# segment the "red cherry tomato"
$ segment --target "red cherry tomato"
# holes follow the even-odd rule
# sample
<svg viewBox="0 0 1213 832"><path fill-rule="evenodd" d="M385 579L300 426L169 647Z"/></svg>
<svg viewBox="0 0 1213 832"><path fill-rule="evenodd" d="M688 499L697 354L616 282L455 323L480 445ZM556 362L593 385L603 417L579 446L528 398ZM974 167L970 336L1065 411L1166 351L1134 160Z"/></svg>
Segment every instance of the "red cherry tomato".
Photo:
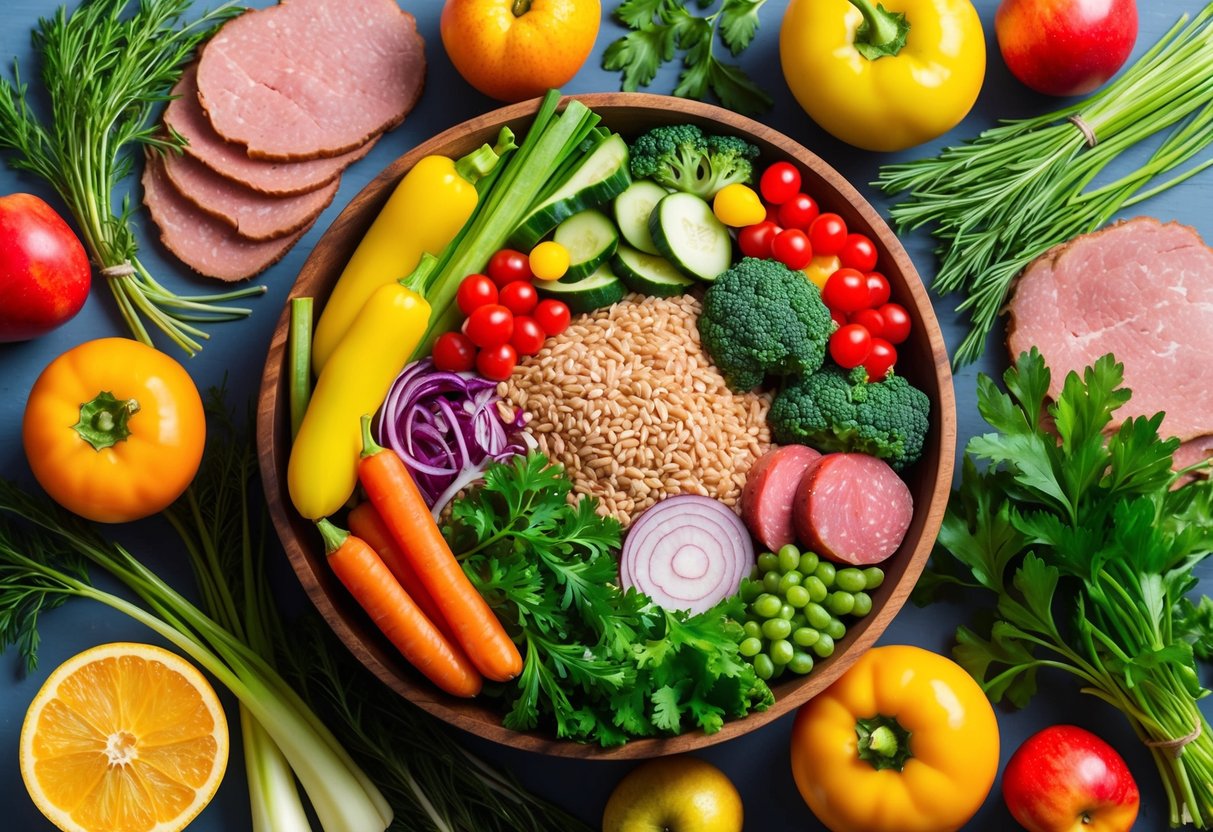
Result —
<svg viewBox="0 0 1213 832"><path fill-rule="evenodd" d="M848 323L848 316L839 310L832 309L830 310L831 318L838 328L844 326Z"/></svg>
<svg viewBox="0 0 1213 832"><path fill-rule="evenodd" d="M866 272L872 270L875 266L878 258L878 254L875 244L865 235L858 233L848 233L839 256L843 266Z"/></svg>
<svg viewBox="0 0 1213 832"><path fill-rule="evenodd" d="M853 269L841 268L831 274L823 287L822 296L827 307L850 314L868 306L869 292L865 275Z"/></svg>
<svg viewBox="0 0 1213 832"><path fill-rule="evenodd" d="M766 213L764 220L773 224L778 225L778 214L779 206L769 203L764 202L764 206Z"/></svg>
<svg viewBox="0 0 1213 832"><path fill-rule="evenodd" d="M547 336L555 336L561 334L568 326L570 322L570 311L564 302L551 299L546 299L539 302L531 316Z"/></svg>
<svg viewBox="0 0 1213 832"><path fill-rule="evenodd" d="M499 304L492 304L477 308L467 318L465 332L474 344L482 348L498 346L508 342L513 332L513 314L505 307Z"/></svg>
<svg viewBox="0 0 1213 832"><path fill-rule="evenodd" d="M520 356L529 356L534 355L540 351L546 339L546 335L543 329L533 318L526 316L519 316L514 319L514 331L511 337L510 342Z"/></svg>
<svg viewBox="0 0 1213 832"><path fill-rule="evenodd" d="M482 349L476 357L476 368L481 375L491 380L502 381L508 378L517 364L518 356L514 347L506 342L495 346Z"/></svg>
<svg viewBox="0 0 1213 832"><path fill-rule="evenodd" d="M488 275L499 288L515 281L523 280L530 281L533 277L527 255L511 249L502 249L494 254L489 262L486 270Z"/></svg>
<svg viewBox="0 0 1213 832"><path fill-rule="evenodd" d="M809 234L814 252L823 256L837 255L841 252L846 242L848 232L845 222L839 215L832 213L823 213L813 220L809 228Z"/></svg>
<svg viewBox="0 0 1213 832"><path fill-rule="evenodd" d="M794 271L806 267L812 259L813 253L808 236L803 230L796 228L789 228L782 231L775 236L771 242L771 256Z"/></svg>
<svg viewBox="0 0 1213 832"><path fill-rule="evenodd" d="M807 230L819 215L819 206L811 197L803 193L798 193L779 206L778 211L779 224L786 228L795 228Z"/></svg>
<svg viewBox="0 0 1213 832"><path fill-rule="evenodd" d="M897 352L893 345L883 338L873 337L868 355L862 363L868 375L869 381L879 381L884 379L895 364L897 359Z"/></svg>
<svg viewBox="0 0 1213 832"><path fill-rule="evenodd" d="M759 188L763 198L768 202L776 205L780 205L797 194L801 185L801 177L798 169L789 162L776 162L769 166L761 175Z"/></svg>
<svg viewBox="0 0 1213 832"><path fill-rule="evenodd" d="M771 257L771 244L774 238L782 230L775 222L765 221L756 224L744 227L738 232L738 245L743 255L748 257L767 258Z"/></svg>
<svg viewBox="0 0 1213 832"><path fill-rule="evenodd" d="M855 323L864 326L874 338L883 338L884 323L883 318L878 310L874 309L866 308L857 311L850 315L848 319L851 323Z"/></svg>
<svg viewBox="0 0 1213 832"><path fill-rule="evenodd" d="M901 305L894 303L887 303L878 308L884 323L882 337L892 344L900 344L908 338L911 330L911 320L906 310Z"/></svg>
<svg viewBox="0 0 1213 832"><path fill-rule="evenodd" d="M471 274L464 278L458 287L456 299L458 307L465 316L481 306L497 303L498 299L498 289L494 282L487 276L480 274Z"/></svg>
<svg viewBox="0 0 1213 832"><path fill-rule="evenodd" d="M476 346L467 336L459 332L446 332L439 336L435 341L432 352L435 369L448 372L463 372L471 370L475 366L476 352Z"/></svg>
<svg viewBox="0 0 1213 832"><path fill-rule="evenodd" d="M500 291L500 298L499 303L507 308L516 316L527 315L534 309L538 302L538 292L531 283L524 281L515 281L505 285Z"/></svg>
<svg viewBox="0 0 1213 832"><path fill-rule="evenodd" d="M866 275L869 292L869 296L868 307L876 309L888 302L891 294L890 286L886 278L881 274L877 272L870 272Z"/></svg>
<svg viewBox="0 0 1213 832"><path fill-rule="evenodd" d="M856 324L847 324L834 332L829 341L829 347L830 355L837 364L845 369L850 369L860 365L866 360L871 350L873 340L870 334L863 326Z"/></svg>

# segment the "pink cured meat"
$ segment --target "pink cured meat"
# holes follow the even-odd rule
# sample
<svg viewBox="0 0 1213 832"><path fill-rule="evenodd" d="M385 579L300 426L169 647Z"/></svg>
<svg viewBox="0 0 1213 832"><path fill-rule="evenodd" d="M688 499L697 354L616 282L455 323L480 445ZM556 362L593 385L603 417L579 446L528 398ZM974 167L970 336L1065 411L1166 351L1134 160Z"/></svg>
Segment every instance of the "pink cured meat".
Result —
<svg viewBox="0 0 1213 832"><path fill-rule="evenodd" d="M804 546L829 559L859 566L879 563L895 553L905 536L913 516L913 501L908 487L884 461L865 454L837 453L824 455L802 479L795 498L794 520L799 539Z"/></svg>
<svg viewBox="0 0 1213 832"><path fill-rule="evenodd" d="M163 158L165 173L178 192L203 212L233 228L241 237L252 240L271 240L290 235L312 224L331 202L338 190L339 179L314 191L293 196L279 197L260 194L221 176L190 156L169 154Z"/></svg>
<svg viewBox="0 0 1213 832"><path fill-rule="evenodd" d="M273 7L247 13L225 24L203 49L197 75L200 102L217 134L247 147L250 158L297 160L339 155L364 144L370 137L398 125L415 104L423 86L426 64L423 43L412 15L402 11L395 0L286 0Z"/></svg>
<svg viewBox="0 0 1213 832"><path fill-rule="evenodd" d="M1154 219L1138 218L1083 236L1050 251L1032 263L1018 281L1010 305L1009 349L1013 356L1036 345L1052 371L1049 395L1056 400L1068 372L1081 370L1109 351L1124 365L1124 385L1132 390L1132 398L1114 414L1118 420L1165 411L1161 434L1188 440L1213 433L1213 286L1213 253L1194 230L1176 223L1163 224Z"/></svg>
<svg viewBox="0 0 1213 832"><path fill-rule="evenodd" d="M279 260L302 235L306 228L289 236L270 241L251 241L239 237L233 229L200 211L177 192L168 179L159 156L152 155L147 158L143 178L144 200L154 221L160 229L162 242L174 255L192 269L204 275L230 282L252 277Z"/></svg>
<svg viewBox="0 0 1213 832"><path fill-rule="evenodd" d="M187 140L186 153L220 175L259 193L277 196L289 196L316 190L336 180L344 169L368 154L380 137L375 136L363 145L345 154L327 158L295 162L277 162L250 158L243 146L226 141L214 131L199 103L196 77L197 65L191 63L173 90L174 99L166 107L163 119L166 125Z"/></svg>
<svg viewBox="0 0 1213 832"><path fill-rule="evenodd" d="M748 473L740 498L740 504L742 517L750 531L769 551L777 552L780 547L797 542L793 516L794 499L801 480L805 474L822 455L814 449L803 445L787 445L771 449L756 461Z"/></svg>

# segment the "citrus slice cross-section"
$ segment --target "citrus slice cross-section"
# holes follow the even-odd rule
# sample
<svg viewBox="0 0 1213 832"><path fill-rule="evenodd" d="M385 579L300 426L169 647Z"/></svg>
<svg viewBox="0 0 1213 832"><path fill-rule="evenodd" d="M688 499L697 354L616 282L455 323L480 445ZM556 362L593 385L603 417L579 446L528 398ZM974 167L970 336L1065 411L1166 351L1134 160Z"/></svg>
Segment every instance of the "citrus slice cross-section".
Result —
<svg viewBox="0 0 1213 832"><path fill-rule="evenodd" d="M28 791L40 811L64 832L171 832L184 828L211 800L225 771L229 748L227 723L216 693L201 673L182 658L157 646L128 643L114 643L94 647L69 659L52 672L27 711L20 739L20 768Z"/></svg>

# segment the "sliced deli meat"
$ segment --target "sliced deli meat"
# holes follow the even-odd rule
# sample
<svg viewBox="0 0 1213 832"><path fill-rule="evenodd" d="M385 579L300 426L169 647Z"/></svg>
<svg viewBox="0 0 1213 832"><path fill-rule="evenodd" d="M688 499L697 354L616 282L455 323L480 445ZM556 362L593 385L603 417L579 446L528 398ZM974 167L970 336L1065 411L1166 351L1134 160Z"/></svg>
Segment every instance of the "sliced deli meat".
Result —
<svg viewBox="0 0 1213 832"><path fill-rule="evenodd" d="M252 241L241 237L228 225L202 212L176 190L165 173L161 158L155 154L147 158L143 177L144 201L161 233L161 241L177 258L199 273L226 281L237 281L251 277L278 261L302 235L306 228L286 237L268 241Z"/></svg>
<svg viewBox="0 0 1213 832"><path fill-rule="evenodd" d="M166 106L163 118L166 125L187 140L185 152L215 172L256 192L278 196L294 195L316 190L335 181L346 167L364 157L379 139L378 135L352 151L337 156L297 162L270 161L250 158L244 146L224 140L212 127L198 100L197 65L191 64L173 90L174 99Z"/></svg>
<svg viewBox="0 0 1213 832"><path fill-rule="evenodd" d="M197 72L199 100L213 128L223 139L245 145L250 158L296 160L335 156L358 147L373 136L400 123L420 96L426 67L423 43L412 15L402 11L394 0L285 0L278 5L245 14L225 24L203 49Z"/></svg>
<svg viewBox="0 0 1213 832"><path fill-rule="evenodd" d="M1160 433L1188 440L1213 433L1213 292L1213 253L1191 227L1140 217L1077 238L1046 253L1031 264L1017 282L1010 305L1008 346L1013 356L1036 345L1051 370L1050 397L1057 399L1068 372L1079 371L1110 351L1124 366L1124 385L1132 390L1132 398L1114 414L1119 420L1166 411Z"/></svg>
<svg viewBox="0 0 1213 832"><path fill-rule="evenodd" d="M905 536L913 516L913 500L908 487L887 463L875 457L857 453L837 453L822 456L802 478L795 497L794 521L799 539L804 546L831 560L862 566L878 563L895 553Z"/></svg>
<svg viewBox="0 0 1213 832"><path fill-rule="evenodd" d="M757 460L748 473L740 498L741 515L752 535L773 553L781 547L796 542L796 533L793 519L794 499L801 480L805 474L822 455L818 451L803 445L788 445L773 448Z"/></svg>
<svg viewBox="0 0 1213 832"><path fill-rule="evenodd" d="M221 176L188 155L168 154L162 160L166 175L178 192L203 212L228 225L242 237L252 240L272 240L287 236L311 225L337 194L339 179L319 189L298 195L279 197L260 194Z"/></svg>

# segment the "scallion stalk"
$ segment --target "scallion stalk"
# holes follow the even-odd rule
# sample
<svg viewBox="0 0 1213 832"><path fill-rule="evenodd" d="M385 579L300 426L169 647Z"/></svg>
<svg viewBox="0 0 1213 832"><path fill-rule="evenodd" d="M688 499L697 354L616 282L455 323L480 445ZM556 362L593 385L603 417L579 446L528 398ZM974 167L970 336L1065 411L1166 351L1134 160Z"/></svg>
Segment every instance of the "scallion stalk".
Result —
<svg viewBox="0 0 1213 832"><path fill-rule="evenodd" d="M313 301L312 297L297 297L291 299L288 350L288 366L290 370L289 389L289 404L291 431L292 438L296 435L302 422L311 393L311 345L312 335Z"/></svg>

